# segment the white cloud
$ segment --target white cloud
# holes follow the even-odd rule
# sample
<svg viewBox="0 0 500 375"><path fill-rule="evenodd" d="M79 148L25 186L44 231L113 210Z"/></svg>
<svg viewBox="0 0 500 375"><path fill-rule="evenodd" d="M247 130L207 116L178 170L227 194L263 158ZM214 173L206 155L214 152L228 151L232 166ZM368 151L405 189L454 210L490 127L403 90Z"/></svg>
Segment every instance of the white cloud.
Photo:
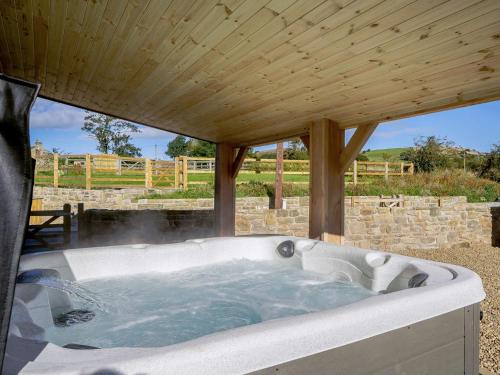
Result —
<svg viewBox="0 0 500 375"><path fill-rule="evenodd" d="M172 138L176 135L167 131L147 126L138 126L142 133L134 133L133 136L135 138L159 138L163 139L167 138L171 139Z"/></svg>
<svg viewBox="0 0 500 375"><path fill-rule="evenodd" d="M30 117L30 124L32 128L55 129L70 129L72 130L81 128L83 124L85 113L83 110L73 107L57 103L53 103L46 101L37 101Z"/></svg>

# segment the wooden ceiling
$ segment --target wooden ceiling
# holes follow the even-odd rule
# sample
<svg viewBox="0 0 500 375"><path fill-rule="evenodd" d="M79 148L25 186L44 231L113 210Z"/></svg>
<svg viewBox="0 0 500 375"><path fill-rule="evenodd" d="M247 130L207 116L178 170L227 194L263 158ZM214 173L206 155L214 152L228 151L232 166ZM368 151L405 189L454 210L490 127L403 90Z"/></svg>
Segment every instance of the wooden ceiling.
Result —
<svg viewBox="0 0 500 375"><path fill-rule="evenodd" d="M42 83L41 94L46 97L172 131L208 140L239 145L260 143L305 133L311 120L327 117L346 127L398 118L500 98L500 0L149 0L0 0L0 70L6 74Z"/></svg>

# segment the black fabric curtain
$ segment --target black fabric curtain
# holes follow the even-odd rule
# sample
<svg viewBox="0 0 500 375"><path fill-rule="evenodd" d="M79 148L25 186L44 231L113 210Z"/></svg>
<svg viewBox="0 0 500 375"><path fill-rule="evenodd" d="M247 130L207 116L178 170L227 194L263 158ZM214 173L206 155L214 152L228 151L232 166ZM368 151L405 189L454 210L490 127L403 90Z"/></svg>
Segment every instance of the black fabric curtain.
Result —
<svg viewBox="0 0 500 375"><path fill-rule="evenodd" d="M31 202L33 183L33 169L30 149L29 130L29 114L33 103L38 93L39 85L12 78L0 74L0 320L0 369L2 368L10 318L16 277L21 249L27 224Z"/></svg>

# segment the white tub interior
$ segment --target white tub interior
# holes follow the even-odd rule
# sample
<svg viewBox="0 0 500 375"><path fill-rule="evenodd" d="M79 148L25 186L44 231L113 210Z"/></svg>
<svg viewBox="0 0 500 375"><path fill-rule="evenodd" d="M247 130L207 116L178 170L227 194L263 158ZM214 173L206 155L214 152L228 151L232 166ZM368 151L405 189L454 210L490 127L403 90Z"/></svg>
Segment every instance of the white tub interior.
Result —
<svg viewBox="0 0 500 375"><path fill-rule="evenodd" d="M320 273L359 284L378 294L354 303L330 310L272 320L209 335L178 344L157 348L122 348L91 350L71 350L44 342L46 329L51 326L56 315L72 308L72 301L63 293L32 284L17 284L10 334L7 365L21 366L26 373L71 373L86 368L101 368L103 363L127 373L147 367L154 373L165 373L174 369L176 373L196 373L201 367L206 374L229 374L244 373L340 346L440 315L480 301L485 296L478 276L467 269L387 253L333 245L311 240L280 236L205 239L167 245L138 245L68 250L22 256L19 273L34 269L49 269L57 272L62 279L76 281L143 274L153 272L168 273L240 259L263 261L284 261L275 248L284 241L291 240L295 243L295 255L285 260L291 267ZM428 275L421 287L408 289L409 280L417 274ZM26 352L18 348L31 346L34 352L26 359ZM202 355L193 357L192 350L201 350ZM287 351L279 350L280 345L286 345Z"/></svg>

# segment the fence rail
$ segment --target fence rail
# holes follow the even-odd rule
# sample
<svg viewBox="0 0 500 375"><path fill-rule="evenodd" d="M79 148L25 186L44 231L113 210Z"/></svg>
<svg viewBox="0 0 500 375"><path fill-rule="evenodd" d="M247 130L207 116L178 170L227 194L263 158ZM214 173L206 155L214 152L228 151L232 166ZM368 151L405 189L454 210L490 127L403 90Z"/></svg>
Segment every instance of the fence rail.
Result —
<svg viewBox="0 0 500 375"><path fill-rule="evenodd" d="M186 189L191 185L208 184L208 181L189 180L189 174L215 173L215 158L198 158L181 156L172 161L153 160L146 158L138 158L122 157L115 155L95 155L87 154L69 155L49 154L37 158L35 173L35 184L59 187L83 187L89 190L99 188L128 188L133 187ZM413 163L397 162L381 162L355 161L345 174L352 177L352 182L357 185L359 176L383 176L386 180L391 176L402 176L415 173ZM274 174L276 159L258 159L246 158L239 173L246 174ZM283 160L284 175L309 175L309 160Z"/></svg>
<svg viewBox="0 0 500 375"><path fill-rule="evenodd" d="M71 242L71 205L65 203L62 210L41 210L41 201L34 200L32 204L32 208L30 212L30 221L26 235L26 239L25 248L28 249L40 247L51 248L65 247ZM62 242L53 243L55 238L62 238ZM62 223L55 223L58 218L62 218Z"/></svg>

